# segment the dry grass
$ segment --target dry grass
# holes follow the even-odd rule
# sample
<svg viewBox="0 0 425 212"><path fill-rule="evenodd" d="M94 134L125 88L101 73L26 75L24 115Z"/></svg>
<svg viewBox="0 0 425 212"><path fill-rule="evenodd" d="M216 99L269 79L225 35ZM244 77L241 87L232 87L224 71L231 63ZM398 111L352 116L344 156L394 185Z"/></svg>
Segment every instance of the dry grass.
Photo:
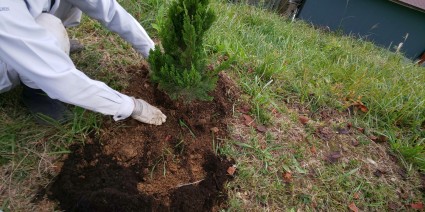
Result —
<svg viewBox="0 0 425 212"><path fill-rule="evenodd" d="M222 152L236 158L238 170L236 179L228 185L230 197L230 211L264 211L299 210L303 211L320 210L343 211L348 209L348 205L353 203L363 211L402 210L409 210L411 203L424 201L420 190L422 186L418 172L403 166L390 151L387 144L374 142L365 134L360 132L347 114L329 109L325 109L316 114L304 126L299 120L299 116L311 113L299 105L287 106L282 103L283 113L274 112L269 124L267 133L261 133L246 125L243 118L231 124L233 139L222 147ZM337 153L340 155L332 159L330 155ZM235 113L235 117L241 117L241 113ZM347 128L349 122L351 127Z"/></svg>
<svg viewBox="0 0 425 212"><path fill-rule="evenodd" d="M7 209L11 211L53 211L55 205L51 202L43 201L37 201L37 204L34 204L38 191L49 184L52 179L52 176L56 175L58 170L55 165L55 157L49 155L48 152L49 146L44 142L40 145L43 151L27 149L25 155L20 160L15 162L13 161L0 167L0 186L0 199L3 200L2 205L8 205ZM28 161L34 162L33 166L29 166Z"/></svg>

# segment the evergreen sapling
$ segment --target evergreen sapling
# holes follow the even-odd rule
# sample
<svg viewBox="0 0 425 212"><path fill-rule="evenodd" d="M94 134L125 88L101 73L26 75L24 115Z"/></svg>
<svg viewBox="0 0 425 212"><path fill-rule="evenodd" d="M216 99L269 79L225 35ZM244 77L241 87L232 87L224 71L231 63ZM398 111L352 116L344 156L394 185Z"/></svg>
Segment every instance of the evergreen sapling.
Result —
<svg viewBox="0 0 425 212"><path fill-rule="evenodd" d="M209 9L209 0L178 0L171 3L167 16L159 25L159 34L162 44L162 49L158 46L150 52L149 61L152 73L151 78L153 82L158 83L159 88L165 91L172 99L176 99L180 98L187 102L197 99L200 100L213 100L207 93L214 89L217 81L217 76L212 72L208 72L206 68L206 53L204 52L203 39L206 31L210 28L216 17L212 10Z"/></svg>

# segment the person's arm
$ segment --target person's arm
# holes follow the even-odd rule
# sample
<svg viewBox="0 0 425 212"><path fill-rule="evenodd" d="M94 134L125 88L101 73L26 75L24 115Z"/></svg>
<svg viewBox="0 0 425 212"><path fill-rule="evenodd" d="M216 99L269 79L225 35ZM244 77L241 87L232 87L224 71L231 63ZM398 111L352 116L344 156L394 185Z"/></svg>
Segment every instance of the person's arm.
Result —
<svg viewBox="0 0 425 212"><path fill-rule="evenodd" d="M5 62L16 70L20 75L32 80L37 86L48 94L50 98L58 99L64 102L82 107L94 111L109 115L113 115L115 120L125 119L131 115L135 106L133 100L129 96L119 93L101 82L90 79L84 74L77 70L67 54L58 47L57 40L43 28L37 24L29 12L24 1L14 1L0 0L0 4L3 9L0 12L0 58Z"/></svg>
<svg viewBox="0 0 425 212"><path fill-rule="evenodd" d="M149 56L150 49L154 49L154 43L145 30L139 23L139 22L132 17L117 1L113 0L70 1L71 0L66 0L71 4L77 7L86 14L90 17L97 20L110 30L117 33L125 40L132 44L133 48L140 53L146 58Z"/></svg>

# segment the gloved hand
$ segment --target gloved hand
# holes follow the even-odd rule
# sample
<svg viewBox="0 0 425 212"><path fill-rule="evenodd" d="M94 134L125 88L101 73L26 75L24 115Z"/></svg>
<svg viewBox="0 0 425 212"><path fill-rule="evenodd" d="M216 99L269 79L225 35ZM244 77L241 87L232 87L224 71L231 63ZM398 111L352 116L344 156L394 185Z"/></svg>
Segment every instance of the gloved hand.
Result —
<svg viewBox="0 0 425 212"><path fill-rule="evenodd" d="M135 107L131 115L131 117L139 121L144 123L156 125L160 125L166 121L166 116L157 108L151 105L145 101L141 99L138 99L132 98L134 102L135 106Z"/></svg>

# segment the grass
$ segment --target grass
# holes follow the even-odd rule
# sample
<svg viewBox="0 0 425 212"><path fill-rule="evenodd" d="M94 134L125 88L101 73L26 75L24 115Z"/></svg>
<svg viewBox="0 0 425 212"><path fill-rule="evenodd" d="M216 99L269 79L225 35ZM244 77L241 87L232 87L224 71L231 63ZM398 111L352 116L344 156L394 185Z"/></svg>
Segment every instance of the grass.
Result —
<svg viewBox="0 0 425 212"><path fill-rule="evenodd" d="M219 16L206 39L206 50L212 62L222 55L228 55L232 62L226 71L238 84L245 93L241 98L241 102L248 102L252 108L250 112L256 123L267 125L268 132L263 134L237 121L241 114L235 110L235 122L228 125L233 139L215 144L217 152L233 157L237 162L237 174L235 180L228 184L229 194L229 211L269 211L326 210L337 211L346 210L351 202L364 211L380 211L395 207L400 210L409 209L409 204L424 201L417 169L425 170L424 128L425 114L424 95L425 72L423 68L417 67L405 60L403 56L375 46L369 42L356 38L320 31L301 21L292 22L263 10L240 4L230 4L216 0L212 6ZM38 210L30 201L39 187L47 185L54 175L55 161L74 143L85 142L90 133L97 133L103 123L100 115L78 108L71 108L76 118L65 126L45 127L37 126L19 101L20 88L0 95L0 161L1 167L0 182L0 211L21 211ZM69 30L70 36L78 39L86 45L86 50L72 57L77 67L92 78L100 80L118 90L127 86L129 79L126 71L138 64L141 59L128 43L123 41L96 22L85 17L80 27ZM155 0L141 1L119 1L155 37L155 22L162 19L160 14L164 14L164 1ZM369 109L366 114L354 109L350 114L344 112L358 99ZM375 143L369 138L373 135L386 135L388 145ZM342 155L334 164L326 161L331 152L338 152ZM353 126L349 134L339 134L337 129L344 127L350 122ZM305 126L297 120L300 115L308 116L310 120ZM354 131L355 127L365 128L365 134ZM393 160L393 155L398 157L399 161ZM330 118L324 118L324 114L329 114Z"/></svg>
<svg viewBox="0 0 425 212"><path fill-rule="evenodd" d="M71 122L65 125L58 125L50 127L44 127L36 125L33 120L27 113L25 108L20 104L18 96L18 90L5 94L1 94L0 101L0 119L2 123L0 130L0 174L0 190L1 210L6 211L33 210L33 205L31 202L34 198L38 189L48 184L55 173L55 165L57 158L66 153L69 153L68 147L75 142L84 142L87 138L88 132L96 132L99 128L99 114L88 113L80 108L73 108L74 118Z"/></svg>
<svg viewBox="0 0 425 212"><path fill-rule="evenodd" d="M224 52L237 59L235 70L242 79L242 86L246 92L252 96L252 101L257 109L259 104L265 108L282 101L291 102L299 102L308 106L311 111L315 112L324 107L330 107L340 110L345 110L354 101L359 99L370 110L365 114L359 114L354 118L369 129L373 129L373 133L385 135L395 151L399 151L410 162L416 164L420 169L425 169L425 155L423 142L425 138L424 126L425 122L425 90L422 85L425 81L425 73L422 67L417 67L412 62L407 62L401 54L392 53L363 40L313 29L310 25L302 22L291 22L272 14L248 6L218 4L217 8L222 14L211 30L208 38L209 52ZM267 122L267 117L259 108L255 112L259 118L261 122Z"/></svg>
<svg viewBox="0 0 425 212"><path fill-rule="evenodd" d="M257 122L277 131L273 136L259 136L255 130L239 131L244 127L237 123L231 131L244 140L227 143L222 152L235 158L238 162L238 179L229 185L231 192L230 211L236 211L248 209L274 211L284 208L288 210L347 210L348 205L353 201L361 210L374 211L395 207L399 209L413 202L422 200L423 196L419 193L415 193L404 199L399 197L402 189L415 190L420 184L414 169L424 169L424 135L425 107L423 98L425 91L421 85L425 82L425 70L408 61L400 54L390 52L361 39L320 31L303 22L292 22L263 10L244 5L219 3L214 6L221 14L211 30L206 42L209 46L208 51L217 54L226 54L236 59L230 71L248 96L244 98L252 104L251 114L256 117ZM314 136L316 130L321 127L331 125L328 131L335 132L338 125L343 125L349 123L366 129L366 133L332 140L340 146L332 146L330 141ZM392 162L386 149L378 146L369 139L373 135L384 135L391 147L392 155L403 155L399 157L406 170L409 180L403 180L398 176L397 163ZM343 161L336 164L327 164L324 159L332 151L346 152L343 157ZM368 112L351 111L355 114L341 115L356 101L360 101L368 108ZM313 126L300 127L297 119L299 115L308 115L318 122ZM375 177L376 169L392 170L387 175L396 177L387 180ZM320 119L320 112L334 110L337 115L326 121ZM271 116L274 109L288 117L284 122ZM353 139L358 140L362 146L354 148L350 145L341 145ZM284 182L282 176L287 172L292 173L293 178L291 182ZM313 155L310 150L314 147L318 154ZM368 158L375 155L380 157L372 159ZM353 190L357 192L355 199ZM416 168L411 167L412 162Z"/></svg>
<svg viewBox="0 0 425 212"><path fill-rule="evenodd" d="M347 210L348 205L353 202L363 211L381 211L387 209L395 204L397 209L402 210L403 206L415 202L421 202L423 197L417 189L420 184L416 171L406 171L407 179L402 179L399 175L400 167L393 161L387 153L387 148L372 142L363 134L343 135L332 133L332 137L326 140L315 137L313 132L309 133L305 126L293 121L292 115L296 112L289 112L278 118L273 117L270 121L276 126L270 126L267 134L262 134L249 127L234 122L231 129L235 139L227 142L225 146L220 149L222 153L236 158L238 170L236 179L228 185L230 197L229 211L242 211L246 210L261 211L323 210L340 211ZM333 130L329 125L342 121L348 122L348 120L339 119L326 123L322 121L316 121L307 126L315 129L325 126ZM328 163L325 159L330 152L340 151L342 156L338 162ZM386 172L379 178L374 174L378 169ZM350 144L353 139L361 141L358 147ZM410 194L404 199L400 198L400 194L406 192ZM286 173L290 173L290 179L285 179Z"/></svg>

